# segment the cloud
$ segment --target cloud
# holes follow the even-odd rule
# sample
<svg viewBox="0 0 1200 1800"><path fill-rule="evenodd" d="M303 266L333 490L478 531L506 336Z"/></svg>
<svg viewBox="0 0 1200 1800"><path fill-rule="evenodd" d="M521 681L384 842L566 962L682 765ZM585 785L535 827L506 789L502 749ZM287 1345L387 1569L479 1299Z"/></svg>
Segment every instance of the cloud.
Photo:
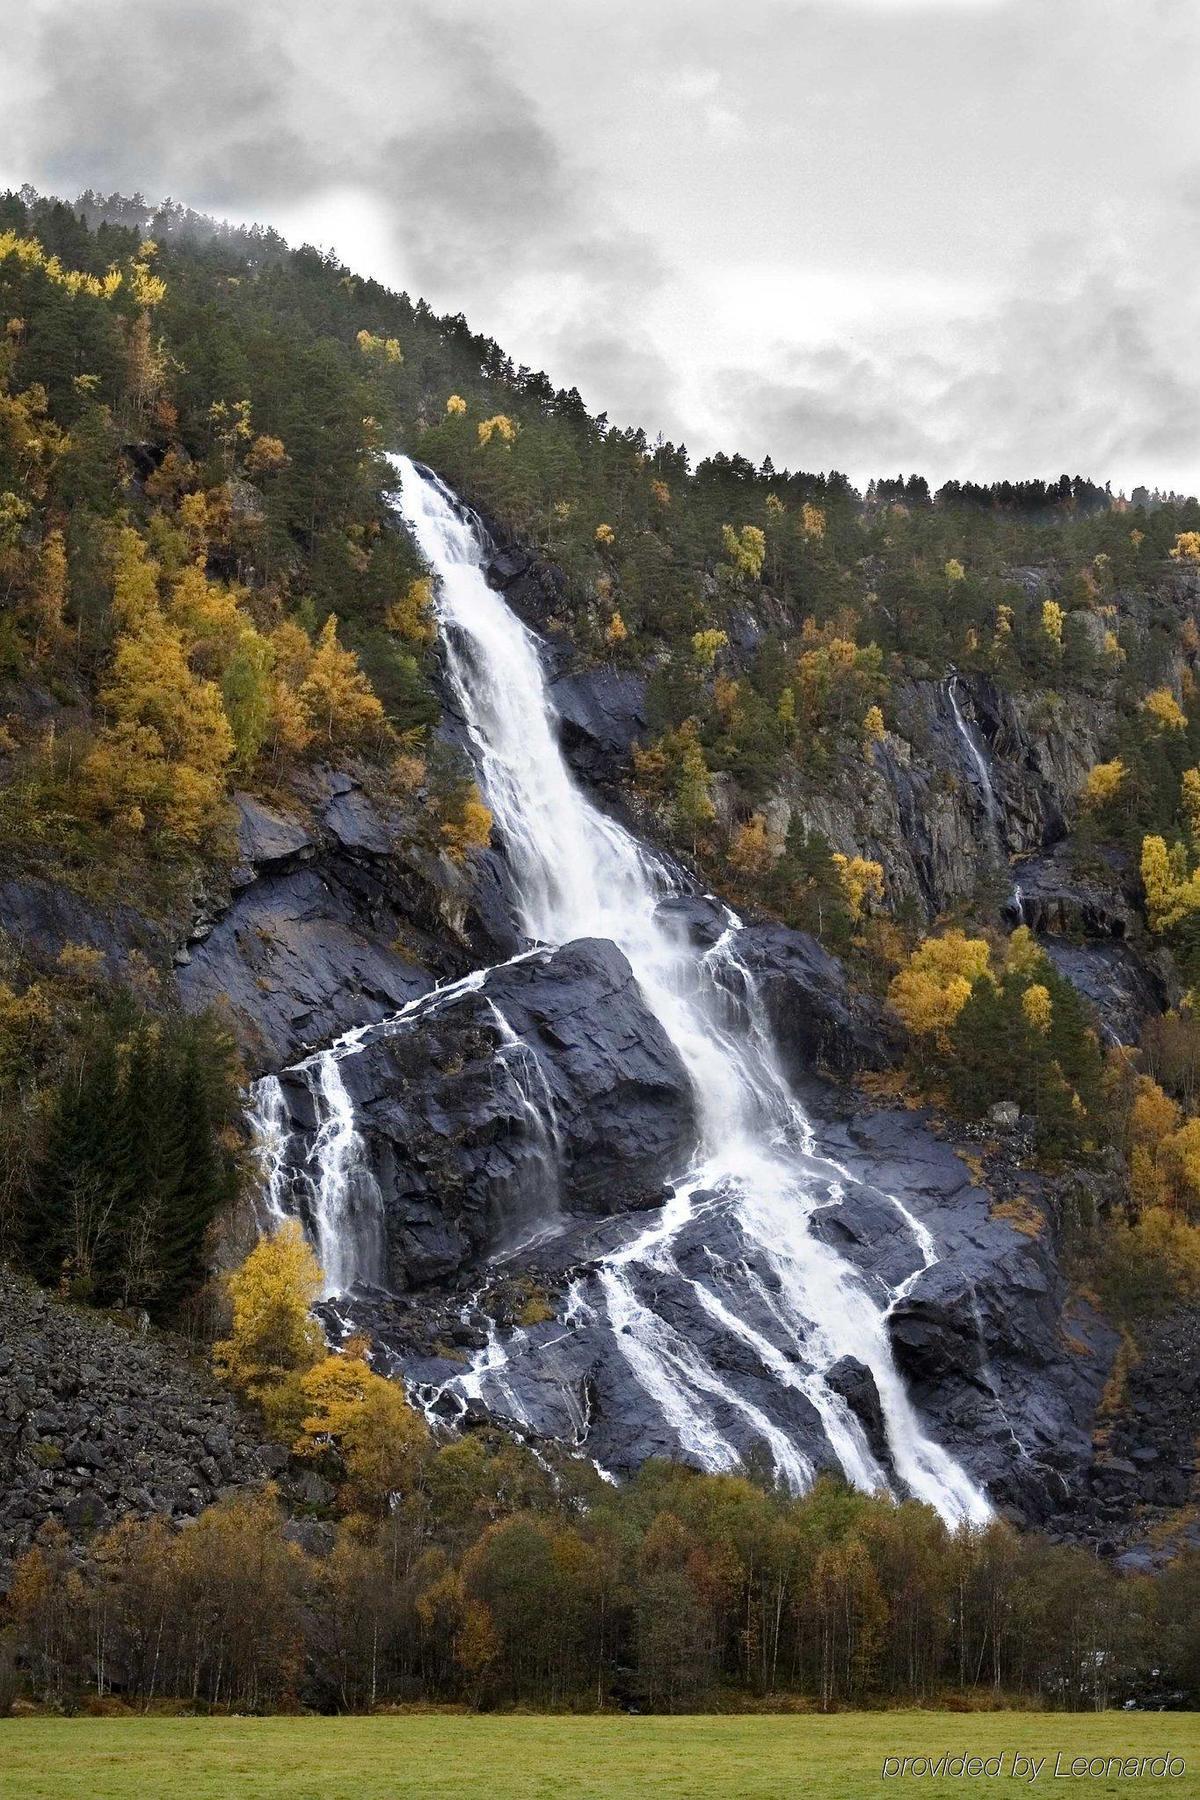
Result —
<svg viewBox="0 0 1200 1800"><path fill-rule="evenodd" d="M713 387L718 429L729 442L791 466L840 466L856 477L918 469L937 479L1086 473L1131 485L1140 479L1170 485L1180 470L1194 468L1195 420L1200 409L1200 368L1188 349L1195 305L1180 309L1101 247L1075 235L1036 247L1006 293L974 316L953 318L919 335L926 349L913 349L913 334L865 333L857 350L833 343L810 349L784 348L770 374L742 368L722 370Z"/></svg>
<svg viewBox="0 0 1200 1800"><path fill-rule="evenodd" d="M734 32L723 0L561 0L549 29L546 0L341 0L88 0L33 0L8 24L0 79L0 174L69 195L86 185L163 195L339 246L369 272L456 312L617 419L684 438L694 451L739 445L750 454L867 474L898 463L994 475L1061 466L1164 480L1200 484L1200 453L1188 426L1200 290L1200 17L1192 0L1056 0L1051 24L1044 0L743 0Z"/></svg>

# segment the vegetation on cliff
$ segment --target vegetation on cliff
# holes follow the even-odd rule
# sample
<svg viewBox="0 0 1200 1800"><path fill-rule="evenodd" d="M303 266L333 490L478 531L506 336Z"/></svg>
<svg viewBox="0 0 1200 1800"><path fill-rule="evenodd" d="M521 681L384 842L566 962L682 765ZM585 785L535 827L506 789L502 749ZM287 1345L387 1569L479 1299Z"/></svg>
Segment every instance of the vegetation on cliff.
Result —
<svg viewBox="0 0 1200 1800"><path fill-rule="evenodd" d="M709 457L614 426L453 319L272 235L90 194L74 209L25 193L0 199L0 848L8 874L137 911L161 928L157 951L112 973L94 952L0 943L0 1252L81 1298L172 1312L202 1277L204 1232L247 1179L236 1126L241 1070L219 1019L180 1015L168 967L200 896L231 870L230 791L289 789L311 764L352 757L403 798L428 843L460 864L488 843L491 821L463 762L440 741L431 583L388 503L390 448L427 460L546 571L541 627L571 663L645 676L647 721L622 796L638 817L738 901L813 932L842 953L904 1027L911 1080L975 1122L1008 1099L1032 1122L1033 1153L1051 1168L1119 1169L1117 1205L1075 1222L1080 1267L1115 1316L1200 1296L1200 1027L1188 999L1110 1054L1071 984L986 893L932 927L896 901L878 856L836 847L778 797L863 779L893 747L897 687L958 671L1046 709L1099 706L1115 723L1078 795L1077 865L1132 854L1140 871L1147 924L1191 986L1200 970L1199 506L1171 495L1116 496L1084 479L930 489L918 476L871 483ZM616 1495L575 1462L556 1466L474 1435L440 1446L355 1344L328 1358L308 1317L317 1277L288 1233L238 1274L220 1367L288 1445L339 1483L345 1513L327 1558L297 1547L268 1496L228 1503L175 1542L152 1524L121 1524L79 1561L50 1529L22 1566L11 1606L43 1692L68 1699L95 1678L94 1648L131 1671L131 1687L259 1706L302 1695L345 1707L411 1694L559 1703L619 1684L658 1706L690 1704L725 1685L836 1702L990 1684L1081 1705L1152 1660L1194 1691L1193 1564L1127 1589L1071 1553L994 1528L951 1541L928 1512L821 1487L797 1502L750 1482L651 1467Z"/></svg>

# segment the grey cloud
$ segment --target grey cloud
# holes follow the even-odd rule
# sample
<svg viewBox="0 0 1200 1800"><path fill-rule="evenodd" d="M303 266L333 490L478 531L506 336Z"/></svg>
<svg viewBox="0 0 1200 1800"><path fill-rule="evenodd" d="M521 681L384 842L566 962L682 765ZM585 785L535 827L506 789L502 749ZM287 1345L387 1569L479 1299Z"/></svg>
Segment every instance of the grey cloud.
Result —
<svg viewBox="0 0 1200 1800"><path fill-rule="evenodd" d="M256 12L219 0L206 5L149 7L104 0L85 9L50 7L41 29L36 68L30 72L24 103L10 114L10 125L37 178L49 184L141 187L153 194L200 190L217 203L253 192L264 206L328 175L328 164L293 116L297 71L269 7Z"/></svg>
<svg viewBox="0 0 1200 1800"><path fill-rule="evenodd" d="M897 468L922 470L933 478L1054 475L1064 471L1125 479L1173 480L1174 472L1194 466L1196 421L1200 408L1200 373L1193 359L1172 359L1157 295L1097 258L1089 264L1086 245L1077 239L1070 247L1076 274L1056 287L1047 265L1059 266L1065 251L1060 243L1031 258L1025 285L981 316L952 322L935 335L936 349L916 352L888 341L853 352L836 346L783 354L775 372L724 370L717 381L717 401L724 430L750 453L801 467L839 465L860 479Z"/></svg>
<svg viewBox="0 0 1200 1800"><path fill-rule="evenodd" d="M684 438L696 452L722 446L860 474L900 464L991 475L1070 465L1196 484L1194 344L1200 332L1200 110L1200 18L1193 0L1055 0L1051 26L1044 0L743 0L734 32L723 0L562 0L508 0L499 8L451 0L29 0L0 69L0 169L53 191L119 186L273 224L300 217L304 233L340 242L343 204L357 202L358 255L372 272L457 312L618 419Z"/></svg>

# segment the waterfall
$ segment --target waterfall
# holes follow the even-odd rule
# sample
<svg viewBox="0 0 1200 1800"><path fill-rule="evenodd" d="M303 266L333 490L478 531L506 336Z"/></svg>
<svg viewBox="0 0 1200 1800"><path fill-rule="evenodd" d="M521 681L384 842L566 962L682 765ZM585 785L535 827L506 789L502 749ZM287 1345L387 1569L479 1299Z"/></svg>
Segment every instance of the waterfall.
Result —
<svg viewBox="0 0 1200 1800"><path fill-rule="evenodd" d="M325 1296L341 1293L358 1283L379 1283L384 1267L383 1215L380 1193L357 1125L352 1101L343 1081L340 1064L347 1047L342 1043L316 1055L297 1070L306 1078L318 1124L302 1173L307 1199L308 1222L325 1280Z"/></svg>
<svg viewBox="0 0 1200 1800"><path fill-rule="evenodd" d="M252 1090L247 1119L255 1145L261 1177L261 1184L256 1200L256 1220L260 1231L272 1231L290 1215L288 1154L292 1136L291 1121L282 1087L277 1077L269 1075L257 1082Z"/></svg>
<svg viewBox="0 0 1200 1800"><path fill-rule="evenodd" d="M965 746L982 794L990 838L998 859L1003 855L1002 846L1001 815L995 795L988 762L974 729L967 724L958 700L959 677L952 674L947 683L947 691L956 729Z"/></svg>
<svg viewBox="0 0 1200 1800"><path fill-rule="evenodd" d="M1003 814L996 797L989 762L976 731L967 721L960 707L958 696L959 676L951 675L945 685L956 729L965 746L983 798L989 841L997 867L1007 864L1003 827ZM1024 922L1024 897L1019 883L1013 882L1006 911L1020 924Z"/></svg>
<svg viewBox="0 0 1200 1800"><path fill-rule="evenodd" d="M602 1261L587 1298L573 1287L569 1309L603 1309L617 1350L686 1452L710 1470L736 1467L742 1456L731 1422L767 1446L783 1479L802 1489L812 1470L776 1423L654 1306L655 1274L669 1272L685 1280L704 1312L779 1381L798 1389L816 1412L847 1478L867 1489L885 1482L857 1419L824 1377L837 1360L851 1355L869 1368L879 1394L893 1469L906 1488L954 1522L989 1517L987 1501L952 1458L923 1433L890 1353L886 1306L876 1303L850 1264L808 1230L815 1212L840 1200L846 1173L819 1154L811 1125L782 1075L753 979L738 957L739 920L731 913L721 940L701 956L659 908L681 888L680 878L578 790L565 763L536 640L484 578L488 543L477 521L436 477L397 456L398 506L437 578L437 607L449 677L512 876L521 928L529 941L557 945L584 936L610 939L626 954L642 993L687 1068L697 1099L700 1139L694 1162L649 1228ZM736 1272L717 1261L701 1277L674 1260L685 1235L690 1245L715 1207L732 1219L745 1252ZM459 1390L482 1395L491 1383L512 1396L502 1347L494 1338ZM353 1139L352 1111L320 1150L325 1158ZM933 1256L927 1233L906 1213L924 1267Z"/></svg>

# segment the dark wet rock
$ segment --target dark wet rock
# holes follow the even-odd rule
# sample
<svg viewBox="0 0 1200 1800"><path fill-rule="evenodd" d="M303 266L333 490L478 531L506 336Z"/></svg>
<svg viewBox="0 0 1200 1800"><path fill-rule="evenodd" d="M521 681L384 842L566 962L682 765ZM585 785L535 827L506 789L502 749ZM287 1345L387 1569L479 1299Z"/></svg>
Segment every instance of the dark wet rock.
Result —
<svg viewBox="0 0 1200 1800"><path fill-rule="evenodd" d="M0 928L34 967L48 967L67 946L81 946L98 951L103 956L106 973L113 979L127 978L129 953L136 951L158 966L168 960L168 938L162 927L131 906L116 901L106 904L84 898L66 886L33 877L0 881Z"/></svg>
<svg viewBox="0 0 1200 1800"><path fill-rule="evenodd" d="M1070 1310L1049 1234L1031 1236L992 1211L991 1195L975 1185L962 1159L915 1114L887 1109L848 1110L842 1091L809 1079L804 1096L822 1155L808 1169L817 1204L810 1230L845 1258L882 1307L890 1305L893 1351L924 1429L951 1453L1000 1506L1033 1521L1085 1518L1095 1410L1111 1364L1116 1337L1082 1304ZM773 1431L814 1470L837 1467L817 1414L798 1383L807 1365L804 1341L783 1327L775 1307L780 1277L745 1235L730 1195L718 1190L694 1194L690 1219L672 1238L669 1256L625 1259L616 1313L596 1263L655 1228L655 1214L624 1213L601 1221L566 1212L549 1235L502 1267L528 1270L531 1284L550 1298L555 1319L525 1331L507 1311L499 1334L504 1357L479 1406L521 1433L580 1444L605 1470L631 1474L650 1455L697 1458L687 1430L648 1392L637 1371L637 1327L622 1322L642 1305L693 1351L713 1382L707 1399L716 1428L743 1458L773 1466L764 1431ZM360 1295L349 1308L371 1333L387 1366L439 1392L462 1368L429 1355L433 1339L448 1345L482 1274L447 1271L425 1289L394 1298ZM873 1378L856 1357L835 1364L831 1382L859 1418L878 1460L890 1469ZM447 1390L438 1416L456 1416L462 1402ZM1161 1461L1134 1464L1140 1481L1157 1474ZM928 1268L921 1227L930 1233L936 1258Z"/></svg>
<svg viewBox="0 0 1200 1800"><path fill-rule="evenodd" d="M639 676L603 667L560 677L550 686L550 696L559 716L563 748L576 771L590 781L609 786L627 771L632 747L648 730L645 708L645 680Z"/></svg>
<svg viewBox="0 0 1200 1800"><path fill-rule="evenodd" d="M345 770L319 769L308 780L309 823L251 795L237 795L239 864L224 900L206 903L177 958L180 993L191 1008L216 1003L229 1005L251 1069L277 1069L355 1026L382 1021L441 979L457 977L476 964L505 959L518 948L503 861L490 849L459 865L413 841L401 815Z"/></svg>
<svg viewBox="0 0 1200 1800"><path fill-rule="evenodd" d="M893 1293L887 1325L897 1366L931 1432L987 1490L992 1499L1035 1521L1055 1516L1087 1480L1095 1415L1117 1344L1117 1336L1088 1306L1069 1297L1049 1224L1039 1227L1033 1200L1020 1221L995 1213L991 1195L975 1183L953 1146L933 1135L920 1115L884 1109L827 1114L819 1140L858 1181L835 1212L819 1214L814 1229L843 1216L852 1229L836 1245L867 1281ZM880 1198L896 1197L931 1235L936 1260L926 1269L923 1248L891 1199L889 1209L902 1231L888 1230ZM1039 1193L1038 1179L1020 1171L1019 1190ZM811 1109L819 1113L830 1104L816 1092Z"/></svg>
<svg viewBox="0 0 1200 1800"><path fill-rule="evenodd" d="M827 1385L844 1399L863 1427L872 1454L885 1470L891 1464L883 1411L874 1377L867 1366L852 1356L844 1356L827 1371Z"/></svg>
<svg viewBox="0 0 1200 1800"><path fill-rule="evenodd" d="M1041 947L1060 974L1066 977L1094 1010L1108 1038L1125 1044L1136 1043L1146 1018L1158 1015L1175 996L1175 983L1153 957L1143 957L1129 945L1115 940L1078 944L1047 936L1041 940Z"/></svg>
<svg viewBox="0 0 1200 1800"><path fill-rule="evenodd" d="M1076 860L1068 844L1047 855L1025 859L1013 870L1021 890L1024 921L1037 933L1079 934L1100 938L1125 939L1134 933L1138 921L1128 860L1112 849L1093 855L1085 866Z"/></svg>
<svg viewBox="0 0 1200 1800"><path fill-rule="evenodd" d="M304 822L246 793L235 793L233 799L237 814L237 840L241 862L259 868L277 868L310 857L316 847L313 838Z"/></svg>
<svg viewBox="0 0 1200 1800"><path fill-rule="evenodd" d="M179 975L180 988L189 1007L227 1003L241 1021L258 1065L278 1068L309 1046L325 1042L355 1025L382 1020L433 985L428 974L360 928L352 902L311 864L252 884L197 948Z"/></svg>
<svg viewBox="0 0 1200 1800"><path fill-rule="evenodd" d="M373 856L387 856L393 845L392 834L378 810L361 790L351 790L332 793L322 815L323 823L341 849L353 853L366 853Z"/></svg>
<svg viewBox="0 0 1200 1800"><path fill-rule="evenodd" d="M820 1067L842 1072L885 1066L892 1058L890 1035L877 1004L851 989L844 965L809 935L774 923L748 927L736 937L736 954L755 982L778 1046L785 1072L794 1080Z"/></svg>
<svg viewBox="0 0 1200 1800"><path fill-rule="evenodd" d="M446 1277L463 1265L508 1247L555 1211L611 1212L659 1201L667 1178L686 1164L695 1134L693 1094L683 1064L643 1000L625 957L608 941L583 940L494 969L480 988L437 1000L399 1028L374 1035L340 1064L383 1196L389 1285L399 1288ZM299 1134L293 1151L299 1163L314 1120L308 1083L288 1073L283 1086Z"/></svg>
<svg viewBox="0 0 1200 1800"><path fill-rule="evenodd" d="M669 897L660 902L656 910L656 918L665 922L686 942L698 949L711 948L719 939L727 927L727 913L723 904L711 896L683 894Z"/></svg>

